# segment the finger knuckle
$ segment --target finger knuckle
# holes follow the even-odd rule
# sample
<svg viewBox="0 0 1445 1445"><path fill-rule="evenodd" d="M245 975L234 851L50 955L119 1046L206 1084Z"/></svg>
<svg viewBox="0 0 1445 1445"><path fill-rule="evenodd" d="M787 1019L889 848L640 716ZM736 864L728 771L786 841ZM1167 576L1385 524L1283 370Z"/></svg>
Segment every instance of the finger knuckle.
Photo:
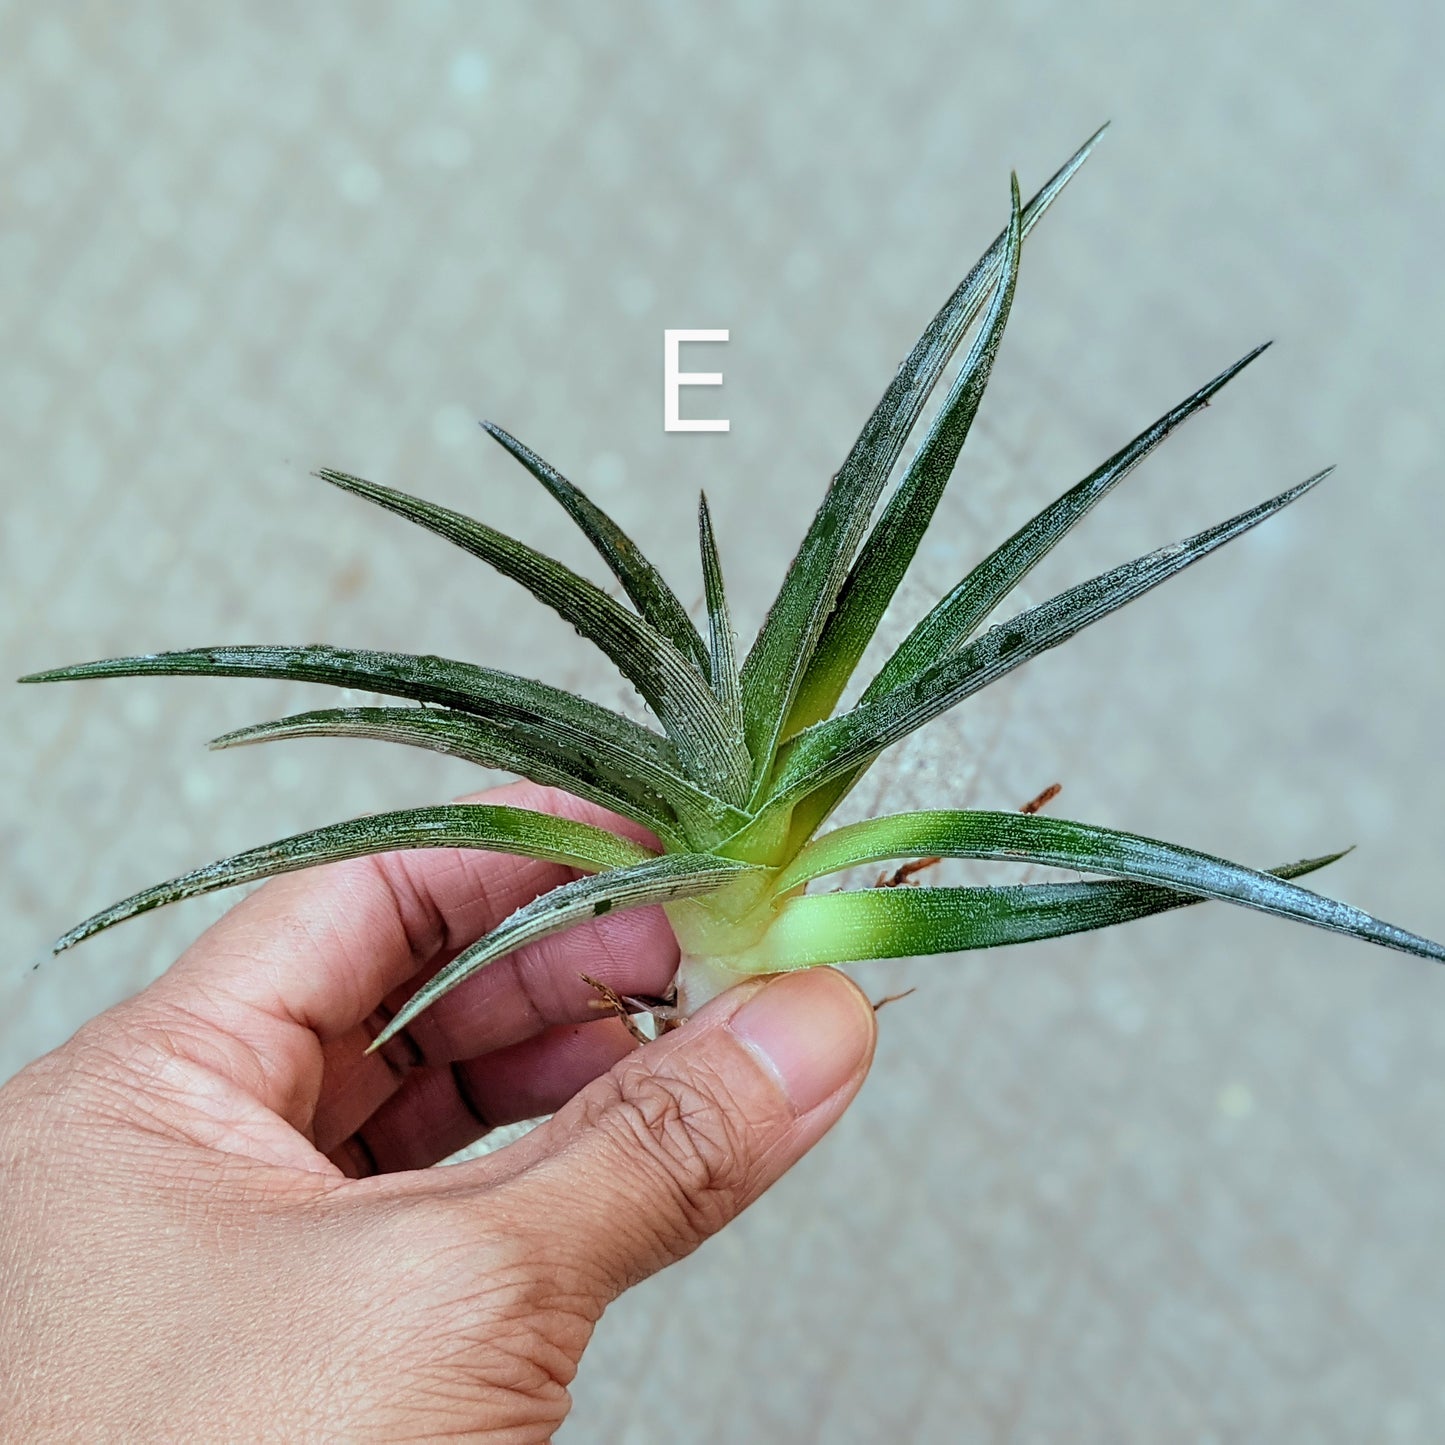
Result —
<svg viewBox="0 0 1445 1445"><path fill-rule="evenodd" d="M746 1186L746 1144L726 1084L716 1076L689 1080L660 1076L638 1059L610 1076L594 1107L594 1121L626 1156L631 1170L643 1169L673 1206L672 1219L677 1234L691 1243L714 1233L738 1211Z"/></svg>

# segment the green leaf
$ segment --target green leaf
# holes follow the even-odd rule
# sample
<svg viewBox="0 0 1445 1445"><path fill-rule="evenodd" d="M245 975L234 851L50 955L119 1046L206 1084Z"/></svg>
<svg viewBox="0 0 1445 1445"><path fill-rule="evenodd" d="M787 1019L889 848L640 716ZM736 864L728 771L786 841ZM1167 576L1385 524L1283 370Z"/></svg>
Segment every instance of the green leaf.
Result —
<svg viewBox="0 0 1445 1445"><path fill-rule="evenodd" d="M442 708L366 707L309 711L232 731L213 740L208 746L219 749L294 738L343 737L395 742L453 756L487 767L505 769L544 785L558 787L628 817L657 833L675 851L686 834L656 777L644 784L625 756L547 734L534 722L483 718ZM682 775L669 775L661 786L694 804L681 807L702 828L708 802Z"/></svg>
<svg viewBox="0 0 1445 1445"><path fill-rule="evenodd" d="M232 856L140 892L105 909L62 936L53 946L55 954L114 924L162 905L320 864L396 850L449 847L501 852L595 870L628 867L652 856L643 848L603 829L546 814L497 805L453 804L373 815L317 829Z"/></svg>
<svg viewBox="0 0 1445 1445"><path fill-rule="evenodd" d="M666 739L621 715L569 693L529 679L433 655L401 654L326 646L234 645L100 660L49 670L20 679L24 682L76 681L128 676L175 675L270 677L365 690L490 717L512 719L544 729L547 733L601 750L614 749L649 775L654 770L676 771L676 754Z"/></svg>
<svg viewBox="0 0 1445 1445"><path fill-rule="evenodd" d="M626 533L609 516L557 470L503 428L489 421L482 421L481 427L532 474L567 511L616 577L644 619L700 667L706 669L709 656L698 631L676 594Z"/></svg>
<svg viewBox="0 0 1445 1445"><path fill-rule="evenodd" d="M715 692L730 726L737 732L742 732L741 694L735 654L735 641L724 587L722 570L706 496L702 494L699 505L699 542L709 624L709 644L710 674Z"/></svg>
<svg viewBox="0 0 1445 1445"><path fill-rule="evenodd" d="M1102 928L1205 901L1161 887L1127 882L1092 882L973 888L890 888L800 896L783 904L766 938L768 969L780 971L853 961L927 955L1024 943ZM1273 870L1278 878L1302 876L1343 856L1335 854Z"/></svg>
<svg viewBox="0 0 1445 1445"><path fill-rule="evenodd" d="M790 735L830 715L880 622L918 548L949 481L986 389L1008 317L1015 291L1022 234L1017 176L1012 179L1012 211L1001 275L988 312L939 415L853 563L801 683L785 732Z"/></svg>
<svg viewBox="0 0 1445 1445"><path fill-rule="evenodd" d="M374 1051L440 997L489 964L531 942L610 911L678 900L713 893L749 870L749 866L705 854L675 854L651 859L559 887L523 907L442 969L413 995L370 1046Z"/></svg>
<svg viewBox="0 0 1445 1445"><path fill-rule="evenodd" d="M99 660L42 671L19 679L24 683L89 680L131 676L164 675L271 677L364 690L490 716L547 719L549 725L587 739L607 739L645 759L674 764L677 754L665 738L624 716L558 688L512 674L430 654L404 654L317 644L304 646L253 644L211 647Z"/></svg>
<svg viewBox="0 0 1445 1445"><path fill-rule="evenodd" d="M637 688L677 746L687 772L708 791L733 804L745 800L749 767L740 739L729 733L719 706L698 666L655 628L591 582L521 542L461 514L404 493L325 468L316 475L342 489L363 497L436 533L515 580L596 644Z"/></svg>
<svg viewBox="0 0 1445 1445"><path fill-rule="evenodd" d="M1163 417L1084 480L1042 511L975 568L914 630L865 689L859 702L872 702L962 646L981 621L1034 565L1160 442L1267 348L1268 343L1253 351ZM790 836L799 846L811 836L852 787L860 773L839 776L800 802L791 821Z"/></svg>
<svg viewBox="0 0 1445 1445"><path fill-rule="evenodd" d="M1445 947L1380 921L1360 910L1221 858L1142 836L1056 818L1012 812L934 810L874 818L832 831L808 846L779 877L776 890L781 894L807 881L857 865L893 859L935 856L1008 861L1111 875L1137 882L1160 884L1194 895L1226 901L1428 958L1445 961Z"/></svg>
<svg viewBox="0 0 1445 1445"><path fill-rule="evenodd" d="M767 811L785 808L835 778L859 769L888 747L1030 659L1068 639L1270 517L1306 493L1331 472L1331 467L1269 500L1189 538L1115 568L993 628L953 656L942 659L909 682L852 711L819 724L799 735L784 753ZM766 827L762 814L753 827Z"/></svg>
<svg viewBox="0 0 1445 1445"><path fill-rule="evenodd" d="M742 669L743 704L754 775L754 796L770 773L777 744L796 691L884 485L932 389L985 300L1001 267L1007 245L1007 230L997 239L932 320L900 367L828 489ZM1024 208L1021 228L1025 237L1097 143L1102 127Z"/></svg>
<svg viewBox="0 0 1445 1445"><path fill-rule="evenodd" d="M1268 348L1269 343L1256 348L1158 420L1087 477L1040 512L984 560L918 624L882 668L863 696L867 702L891 690L963 645L978 626L1015 586L1095 505L1188 418L1207 405L1224 386Z"/></svg>
<svg viewBox="0 0 1445 1445"><path fill-rule="evenodd" d="M681 773L673 746L658 734L616 713L560 689L514 675L430 655L397 654L319 646L262 646L221 647L98 661L34 674L22 681L69 681L132 675L185 675L275 677L354 688L407 698L530 730L559 748L595 758L619 776L629 776L675 805L694 844L707 842L738 827L744 815L708 795Z"/></svg>

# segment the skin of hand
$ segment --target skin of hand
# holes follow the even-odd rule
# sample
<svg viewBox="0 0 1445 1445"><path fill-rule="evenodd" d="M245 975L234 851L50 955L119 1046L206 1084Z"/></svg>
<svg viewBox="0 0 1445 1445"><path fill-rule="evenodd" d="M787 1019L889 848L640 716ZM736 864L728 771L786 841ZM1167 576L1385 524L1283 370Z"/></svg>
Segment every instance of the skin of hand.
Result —
<svg viewBox="0 0 1445 1445"><path fill-rule="evenodd" d="M442 999L381 1052L363 1049L422 980L522 903L574 875L555 865L475 852L433 850L361 859L271 881L234 908L151 987L91 1022L0 1090L0 1429L8 1439L164 1440L437 1439L548 1441L569 1409L568 1385L603 1309L624 1290L689 1253L752 1202L827 1131L858 1090L874 1053L875 1021L869 1002L841 973L823 969L735 987L680 1029L639 1049L617 1018L599 1018L584 971L626 994L664 993L677 963L676 945L660 909L615 913L505 958ZM485 796L646 835L569 795L520 784ZM496 1154L440 1169L427 1168L500 1124L547 1113L554 1117Z"/></svg>

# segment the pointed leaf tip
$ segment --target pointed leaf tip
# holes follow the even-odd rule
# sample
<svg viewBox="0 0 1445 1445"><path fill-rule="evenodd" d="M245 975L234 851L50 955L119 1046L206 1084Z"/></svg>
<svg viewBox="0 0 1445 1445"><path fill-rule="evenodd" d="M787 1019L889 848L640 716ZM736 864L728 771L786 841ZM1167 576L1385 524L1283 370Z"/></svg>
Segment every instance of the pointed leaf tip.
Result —
<svg viewBox="0 0 1445 1445"><path fill-rule="evenodd" d="M786 729L789 736L830 715L879 625L919 547L952 476L986 390L1009 316L1017 281L1023 230L1017 175L1012 176L1010 218L999 278L985 317L943 405L852 564L797 691Z"/></svg>
<svg viewBox="0 0 1445 1445"><path fill-rule="evenodd" d="M744 729L740 682L735 653L735 644L718 551L706 494L701 491L698 512L699 546L709 624L708 653L711 685L732 728L740 737Z"/></svg>
<svg viewBox="0 0 1445 1445"><path fill-rule="evenodd" d="M602 650L649 704L682 753L687 771L697 782L730 804L744 796L749 768L740 743L730 731L696 658L686 653L652 623L567 566L508 535L453 510L346 473L322 469L323 479L439 535L519 584ZM646 561L615 524L551 467L513 438L502 443L552 492L609 560L635 579Z"/></svg>
<svg viewBox="0 0 1445 1445"><path fill-rule="evenodd" d="M1158 419L1076 485L1049 504L980 563L920 620L866 688L862 699L869 702L907 681L940 659L959 650L987 616L1038 562L1184 422L1208 405L1215 395L1268 348L1268 342L1251 350Z"/></svg>
<svg viewBox="0 0 1445 1445"><path fill-rule="evenodd" d="M767 806L777 812L842 775L856 771L906 735L1040 653L1058 645L1283 510L1331 474L1331 466L1271 498L1211 528L1115 568L1066 591L994 628L884 693L803 732L790 742Z"/></svg>
<svg viewBox="0 0 1445 1445"><path fill-rule="evenodd" d="M1226 369L1218 379L1217 385L1221 386L1258 358L1275 344L1273 339L1268 339L1258 344L1245 354L1232 366Z"/></svg>
<svg viewBox="0 0 1445 1445"><path fill-rule="evenodd" d="M754 799L762 795L808 667L888 477L945 366L988 297L1010 246L1012 223L996 239L932 319L898 369L832 481L742 667L743 707L754 770ZM1081 166L1098 135L1097 131L1022 208L1018 230L1025 237Z"/></svg>

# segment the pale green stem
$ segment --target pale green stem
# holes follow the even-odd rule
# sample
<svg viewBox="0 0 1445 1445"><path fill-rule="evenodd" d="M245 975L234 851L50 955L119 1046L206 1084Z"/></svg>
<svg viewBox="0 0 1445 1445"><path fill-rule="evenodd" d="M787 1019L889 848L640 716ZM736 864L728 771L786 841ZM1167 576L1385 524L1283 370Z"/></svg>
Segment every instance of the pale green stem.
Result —
<svg viewBox="0 0 1445 1445"><path fill-rule="evenodd" d="M771 971L765 940L783 900L773 897L775 870L746 874L719 890L705 896L664 905L678 940L682 956L677 977L677 1016L685 1018L730 987L746 978Z"/></svg>

